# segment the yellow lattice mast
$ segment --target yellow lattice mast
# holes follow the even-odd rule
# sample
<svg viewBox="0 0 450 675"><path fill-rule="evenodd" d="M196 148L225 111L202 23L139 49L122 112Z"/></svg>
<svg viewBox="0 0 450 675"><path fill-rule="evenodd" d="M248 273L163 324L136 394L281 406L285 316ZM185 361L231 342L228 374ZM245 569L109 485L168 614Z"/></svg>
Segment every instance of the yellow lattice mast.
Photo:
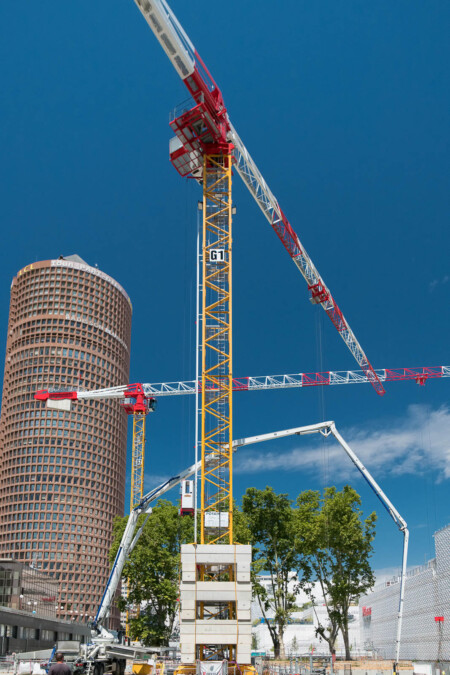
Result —
<svg viewBox="0 0 450 675"><path fill-rule="evenodd" d="M132 452L131 486L130 501L130 513L141 500L143 496L144 470L145 450L145 434L146 418L148 411L144 412L132 412L133 423ZM126 616L126 635L129 636L129 622L135 613L139 614L139 608L132 608L131 611L127 607ZM127 578L126 586L128 599L130 590L129 581Z"/></svg>
<svg viewBox="0 0 450 675"><path fill-rule="evenodd" d="M156 406L156 400L153 398L148 398L144 393L141 385L134 385L134 387L125 392L125 397L122 406L128 414L132 416L133 422L132 449L131 484L130 501L130 513L140 502L143 496L145 460L145 440L146 420L148 413L154 411ZM129 628L130 610L127 608L126 617L126 635L129 636ZM129 582L127 579L127 597L129 596ZM139 613L139 607L135 612Z"/></svg>
<svg viewBox="0 0 450 675"><path fill-rule="evenodd" d="M153 412L156 407L156 398L146 396L143 387L139 384L134 385L129 385L128 389L124 392L124 399L122 405L128 415L132 415L133 423L132 450L131 484L130 505L130 512L140 502L143 496L144 478L145 444L145 440L146 418L149 412Z"/></svg>
<svg viewBox="0 0 450 675"><path fill-rule="evenodd" d="M132 416L133 422L132 451L131 489L130 500L130 513L141 500L143 496L144 474L145 446L145 432L147 412L134 412Z"/></svg>
<svg viewBox="0 0 450 675"><path fill-rule="evenodd" d="M201 544L226 543L231 544L233 540L232 495L232 274L232 232L231 154L212 154L204 156L203 167L202 324L201 351L202 357L201 408Z"/></svg>

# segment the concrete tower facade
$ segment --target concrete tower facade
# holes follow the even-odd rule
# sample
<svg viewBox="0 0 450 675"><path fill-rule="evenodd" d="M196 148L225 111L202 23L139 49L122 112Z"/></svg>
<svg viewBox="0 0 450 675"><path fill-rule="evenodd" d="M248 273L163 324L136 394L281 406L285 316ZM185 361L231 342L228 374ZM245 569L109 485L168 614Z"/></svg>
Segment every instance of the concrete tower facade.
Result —
<svg viewBox="0 0 450 675"><path fill-rule="evenodd" d="M94 401L74 403L71 410L51 410L32 397L37 390L52 388L64 390L101 388L128 383L132 308L128 295L114 279L75 256L34 263L22 269L12 282L0 426L0 557L10 556L22 562L35 562L40 569L52 572L59 583L58 597L52 598L60 618L84 621L95 615L108 575L108 553L111 542L113 517L124 512L126 465L126 416L115 401Z"/></svg>

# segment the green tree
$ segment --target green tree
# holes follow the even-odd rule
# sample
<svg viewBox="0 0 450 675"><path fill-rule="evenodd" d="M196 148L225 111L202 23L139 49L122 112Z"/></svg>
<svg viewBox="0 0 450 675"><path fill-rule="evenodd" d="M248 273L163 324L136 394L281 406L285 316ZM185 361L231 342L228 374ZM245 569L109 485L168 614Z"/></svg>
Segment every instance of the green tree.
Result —
<svg viewBox="0 0 450 675"><path fill-rule="evenodd" d="M241 542L245 539L244 532L247 527L247 542L252 544L252 552L253 558L251 575L254 595L257 599L263 616L266 622L274 647L274 657L285 659L284 634L290 615L297 609L295 603L296 596L292 588L292 582L296 582L296 576L292 574L292 570L298 569L298 554L293 545L294 533L294 521L292 505L286 494L277 495L271 487L267 487L263 490L248 488L242 499L242 509L246 523L240 522L238 530ZM268 586L262 584L259 576L263 573L269 574L270 582Z"/></svg>
<svg viewBox="0 0 450 675"><path fill-rule="evenodd" d="M299 558L299 571L302 575L302 584L313 600L313 583L319 582L326 606L329 620L329 626L319 625L316 631L329 645L330 653L334 649L338 632L341 631L345 647L347 660L351 659L348 631L348 617L351 604L356 603L361 595L367 592L374 584L374 576L369 561L373 551L372 543L375 535L375 524L377 517L374 512L364 520L361 508L361 499L357 492L349 486L345 486L340 492L334 487L325 488L323 498L318 491L305 491L297 497L295 548L302 554Z"/></svg>
<svg viewBox="0 0 450 675"><path fill-rule="evenodd" d="M119 609L124 610L128 604L141 607L138 616L129 620L130 632L133 639L139 639L146 645L166 645L172 632L178 605L180 566L180 545L193 540L193 518L189 516L180 517L176 506L165 500L160 500L146 523L140 538L124 568L123 576L129 579L129 591L128 600L122 597L118 602ZM114 540L110 553L110 561L113 562L128 518L116 518L114 525Z"/></svg>

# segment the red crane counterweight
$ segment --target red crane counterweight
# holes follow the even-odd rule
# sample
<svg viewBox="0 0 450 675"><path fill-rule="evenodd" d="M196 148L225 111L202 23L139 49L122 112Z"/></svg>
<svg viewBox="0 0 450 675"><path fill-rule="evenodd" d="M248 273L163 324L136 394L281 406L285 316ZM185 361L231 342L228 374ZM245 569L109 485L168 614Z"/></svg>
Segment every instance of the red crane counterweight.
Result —
<svg viewBox="0 0 450 675"><path fill-rule="evenodd" d="M121 401L121 405L127 413L128 415L141 414L147 415L150 412L155 411L157 402L153 396L147 396L141 384L135 384L129 386L123 393L123 400Z"/></svg>

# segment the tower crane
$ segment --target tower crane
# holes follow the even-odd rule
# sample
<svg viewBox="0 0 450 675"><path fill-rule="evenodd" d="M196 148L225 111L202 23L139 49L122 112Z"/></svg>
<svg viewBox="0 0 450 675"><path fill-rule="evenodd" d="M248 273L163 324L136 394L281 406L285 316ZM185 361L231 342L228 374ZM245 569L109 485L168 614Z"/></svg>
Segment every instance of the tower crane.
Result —
<svg viewBox="0 0 450 675"><path fill-rule="evenodd" d="M130 503L130 513L143 498L145 462L145 441L146 419L147 415L155 410L156 406L156 400L154 397L145 395L142 389L138 387L133 387L133 396L130 396L130 391L126 392L121 404L128 415L132 416L133 423L132 440L132 455L131 478ZM129 617L129 612L127 609L126 616L126 632L128 635ZM129 590L129 583L127 579L127 597Z"/></svg>
<svg viewBox="0 0 450 675"><path fill-rule="evenodd" d="M145 458L145 438L146 418L149 413L154 411L156 407L156 399L152 396L146 394L140 385L132 385L124 388L121 404L127 414L133 418L132 448L131 490L130 497L130 511L141 501L143 494L144 466Z"/></svg>
<svg viewBox="0 0 450 675"><path fill-rule="evenodd" d="M170 160L181 176L195 178L203 187L202 265L201 284L201 341L197 346L201 355L201 519L201 544L233 543L232 454L232 403L233 387L232 364L232 170L234 166L306 281L312 302L322 306L375 390L381 395L386 391L331 293L231 122L220 90L185 31L165 0L134 0L137 6L164 50L193 100L193 105L175 114L169 125L176 136L169 142Z"/></svg>
<svg viewBox="0 0 450 675"><path fill-rule="evenodd" d="M216 175L213 179L214 191L225 179L225 174L232 164L269 222L307 283L311 301L322 306L368 379L380 396L385 393L383 386L332 295L286 216L231 122L220 90L188 36L165 0L134 0L187 89L194 102L192 109L184 110L169 123L175 134L169 145L171 163L182 177L195 177L204 187L204 201L209 202L209 197L205 195L211 188L208 170ZM222 203L222 209L232 209L226 198ZM220 241L222 245L229 233L222 231ZM217 178L216 162L221 165L221 177ZM231 191L231 174L226 185ZM212 243L207 252L215 249Z"/></svg>

